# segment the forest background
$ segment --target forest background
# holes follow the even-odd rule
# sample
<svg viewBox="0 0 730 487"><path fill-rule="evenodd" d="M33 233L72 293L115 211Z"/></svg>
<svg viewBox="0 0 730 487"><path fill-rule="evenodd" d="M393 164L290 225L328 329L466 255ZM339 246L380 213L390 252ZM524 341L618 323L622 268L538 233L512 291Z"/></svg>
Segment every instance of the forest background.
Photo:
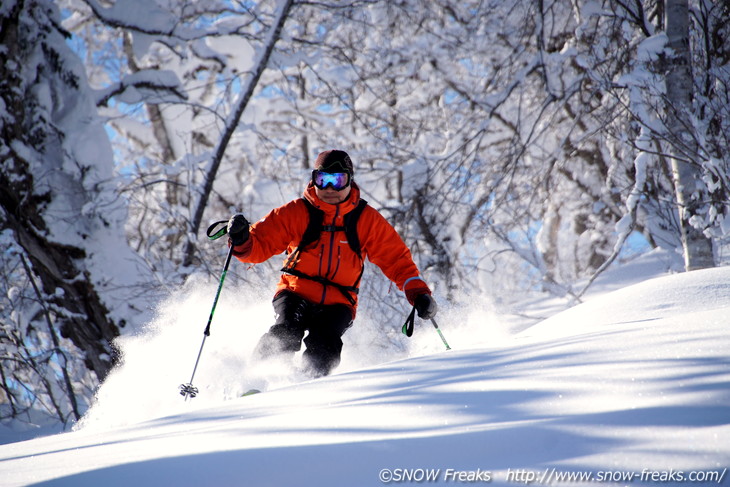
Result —
<svg viewBox="0 0 730 487"><path fill-rule="evenodd" d="M615 261L657 248L683 256L685 271L727 264L730 227L730 3L726 0L435 0L268 1L180 0L3 0L0 10L0 291L0 418L9 422L74 424L88 408L99 385L118 361L114 338L138 332L164 298L200 279L219 279L226 245L205 240L207 224L240 211L253 221L302 193L316 153L333 147L345 150L352 156L363 195L399 230L444 309L477 302L503 313L531 314L521 303L533 293L550 293L570 305L579 302L592 280ZM391 324L404 316L403 298L372 265L361 290L364 312ZM281 259L252 267L232 266L228 279L273 291ZM398 347L384 331L381 347Z"/></svg>

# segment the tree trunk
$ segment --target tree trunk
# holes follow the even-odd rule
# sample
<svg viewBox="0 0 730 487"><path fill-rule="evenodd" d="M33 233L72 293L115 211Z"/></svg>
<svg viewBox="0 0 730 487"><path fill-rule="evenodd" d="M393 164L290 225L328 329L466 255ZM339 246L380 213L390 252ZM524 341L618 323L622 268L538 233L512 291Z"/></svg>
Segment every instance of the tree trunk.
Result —
<svg viewBox="0 0 730 487"><path fill-rule="evenodd" d="M667 120L669 151L680 220L685 266L686 271L714 267L712 241L705 236L702 230L691 225L691 218L699 213L700 208L708 199L697 160L698 148L694 137L690 118L693 94L693 82L691 70L689 44L689 17L687 0L666 0L666 29L670 51L667 61L666 81L667 97Z"/></svg>

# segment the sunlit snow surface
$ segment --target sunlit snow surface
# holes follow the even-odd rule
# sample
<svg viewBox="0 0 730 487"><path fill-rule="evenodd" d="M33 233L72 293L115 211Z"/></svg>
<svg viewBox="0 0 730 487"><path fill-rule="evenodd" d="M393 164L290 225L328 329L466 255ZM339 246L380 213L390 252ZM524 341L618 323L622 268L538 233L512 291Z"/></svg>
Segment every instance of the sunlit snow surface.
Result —
<svg viewBox="0 0 730 487"><path fill-rule="evenodd" d="M154 323L155 330L128 340L125 364L101 390L99 401L78 431L0 446L0 483L4 486L30 485L99 486L322 486L416 484L406 476L436 475L430 485L470 485L488 477L491 485L520 485L548 472L553 485L598 485L579 481L555 481L555 473L635 475L632 480L603 485L716 485L676 481L678 473L723 474L730 460L730 267L659 277L601 295L517 333L479 331L497 326L492 315L480 324L475 316L442 313L439 323L454 350L445 351L432 327L421 322L414 337L430 344L420 348L424 355L368 366L357 364L378 359L365 353L345 359L338 373L327 378L297 383L283 375L267 383L268 392L242 398L234 397L261 377L248 378L246 358L255 340L271 321L269 303L248 308L245 320L233 298L222 304L195 381L202 393L186 403L176 392L177 385L188 380L207 316L210 294L203 292L184 295ZM172 317L201 315L195 326L179 326ZM364 330L349 345L356 348L368 341ZM670 482L651 481L651 472L663 473ZM458 470L472 475L454 478ZM159 357L160 346L169 351Z"/></svg>

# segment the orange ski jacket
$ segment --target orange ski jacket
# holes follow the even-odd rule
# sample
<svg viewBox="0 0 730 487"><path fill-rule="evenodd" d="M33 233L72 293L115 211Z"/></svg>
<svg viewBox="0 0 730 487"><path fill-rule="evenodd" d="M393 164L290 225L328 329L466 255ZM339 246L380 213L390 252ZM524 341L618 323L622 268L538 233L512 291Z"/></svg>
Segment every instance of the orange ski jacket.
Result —
<svg viewBox="0 0 730 487"><path fill-rule="evenodd" d="M361 276L365 257L379 267L388 278L402 290L407 286L410 293L418 288L430 293L427 286L419 277L418 269L408 248L391 224L375 209L367 205L357 221L357 232L360 242L362 259L355 253L348 243L344 230L322 231L319 240L294 253L309 223L309 212L303 199L296 199L274 210L250 227L250 237L245 243L233 248L233 255L244 263L261 263L276 255L286 252L285 266L289 265L309 278L283 273L277 287L277 294L284 290L289 290L312 302L328 305L343 304L352 308L354 318L357 306L357 293L351 293L349 299L339 287L325 283L329 281L344 287L357 287ZM313 184L309 184L303 195L314 207L324 212L323 224L344 228L344 215L354 210L360 201L360 190L354 182L348 199L337 205L326 203L317 197Z"/></svg>

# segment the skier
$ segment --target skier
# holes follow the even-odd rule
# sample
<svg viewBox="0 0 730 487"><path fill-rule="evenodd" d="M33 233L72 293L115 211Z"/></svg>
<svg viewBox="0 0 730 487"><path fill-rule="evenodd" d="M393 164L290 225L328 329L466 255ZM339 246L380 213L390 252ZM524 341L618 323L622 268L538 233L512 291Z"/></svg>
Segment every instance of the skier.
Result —
<svg viewBox="0 0 730 487"><path fill-rule="evenodd" d="M275 323L261 338L254 352L258 359L267 359L292 355L301 349L302 340L306 347L302 357L305 372L314 378L328 375L340 362L343 334L352 324L357 310L358 292L365 257L375 264L404 292L409 303L414 306L419 317L429 319L436 315L437 307L428 286L420 276L409 250L396 231L380 213L360 198L360 190L354 180L353 164L348 154L340 150L327 150L317 156L311 178L302 197L273 210L261 220L251 225L242 214L233 215L228 222L229 245L233 246L232 254L244 263L259 263L285 251L287 255L273 301L276 317Z"/></svg>

